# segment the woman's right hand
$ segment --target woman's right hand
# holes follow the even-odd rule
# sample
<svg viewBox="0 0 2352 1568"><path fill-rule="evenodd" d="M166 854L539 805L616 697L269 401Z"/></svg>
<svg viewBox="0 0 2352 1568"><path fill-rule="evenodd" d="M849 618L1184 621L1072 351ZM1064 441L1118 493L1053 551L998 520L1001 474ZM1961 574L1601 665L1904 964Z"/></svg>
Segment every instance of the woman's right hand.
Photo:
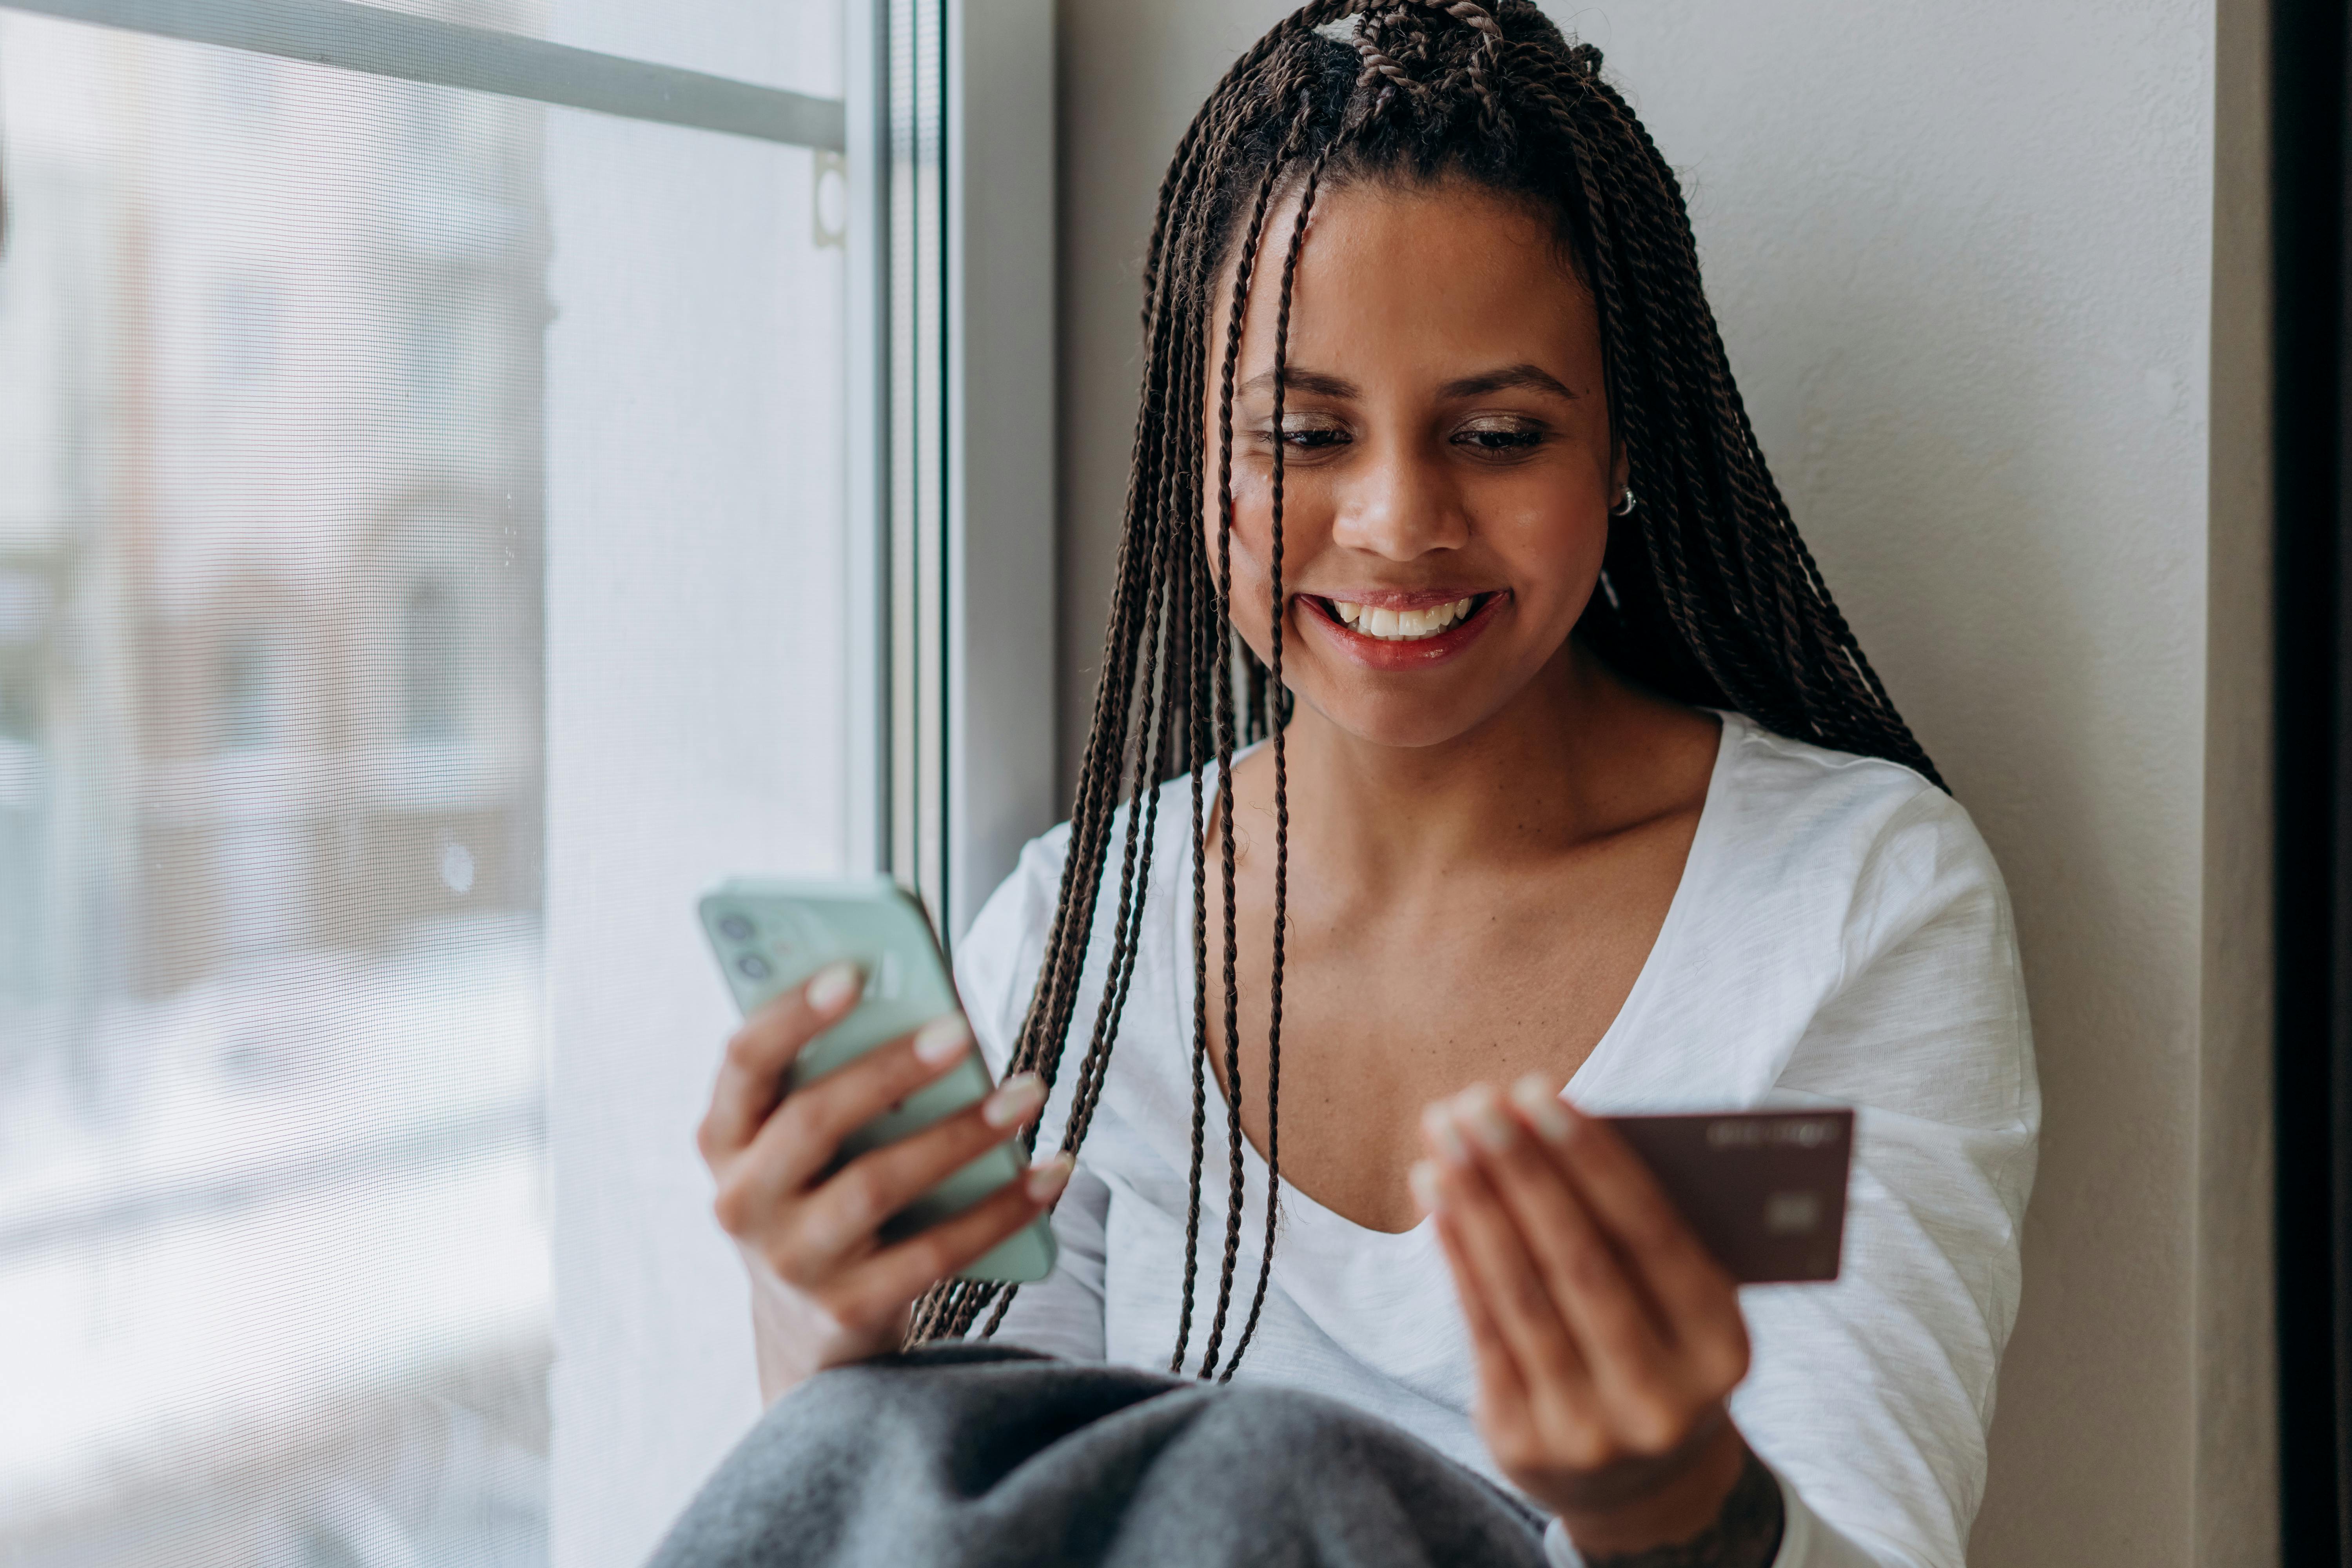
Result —
<svg viewBox="0 0 2352 1568"><path fill-rule="evenodd" d="M816 1372L897 1350L907 1330L912 1303L935 1284L972 1262L1045 1211L1067 1182L1071 1163L1064 1155L1046 1160L965 1211L906 1239L884 1246L877 1235L882 1224L946 1176L1019 1131L1041 1110L1045 1089L1034 1073L1011 1077L984 1100L889 1145L839 1162L840 1143L852 1131L952 1068L974 1043L961 1016L941 1016L787 1095L784 1082L797 1053L855 1006L863 984L854 966L836 963L759 1010L730 1040L697 1143L716 1182L715 1215L740 1250L751 1278L755 1339L763 1400L770 1403Z"/></svg>

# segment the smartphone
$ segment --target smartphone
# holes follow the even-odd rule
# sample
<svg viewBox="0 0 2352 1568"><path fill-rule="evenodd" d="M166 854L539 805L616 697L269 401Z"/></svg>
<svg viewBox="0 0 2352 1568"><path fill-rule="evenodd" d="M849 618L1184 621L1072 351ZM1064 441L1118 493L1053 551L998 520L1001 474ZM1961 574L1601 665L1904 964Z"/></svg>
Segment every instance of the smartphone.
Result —
<svg viewBox="0 0 2352 1568"><path fill-rule="evenodd" d="M1740 1284L1831 1281L1838 1277L1855 1118L1851 1109L1614 1117L1606 1118L1647 1165L1698 1237Z"/></svg>
<svg viewBox="0 0 2352 1568"><path fill-rule="evenodd" d="M960 1005L929 918L914 897L887 879L834 881L737 879L709 891L698 902L700 921L740 1013L747 1016L830 963L846 959L866 976L862 997L848 1015L804 1047L790 1068L785 1089L798 1089ZM976 1047L947 1073L850 1133L841 1147L842 1161L904 1138L982 1100L994 1086ZM908 1237L971 1206L1024 1173L1017 1141L998 1145L952 1173L885 1224L880 1233L885 1243ZM1051 1226L1042 1215L962 1270L959 1278L1013 1284L1041 1279L1051 1272L1058 1254Z"/></svg>

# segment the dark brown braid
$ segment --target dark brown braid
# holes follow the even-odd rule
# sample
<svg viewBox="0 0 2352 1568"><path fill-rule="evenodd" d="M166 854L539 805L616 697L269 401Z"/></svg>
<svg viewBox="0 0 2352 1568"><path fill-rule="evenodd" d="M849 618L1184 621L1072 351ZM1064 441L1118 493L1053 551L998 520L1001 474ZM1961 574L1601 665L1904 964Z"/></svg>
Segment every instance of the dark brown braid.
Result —
<svg viewBox="0 0 2352 1568"><path fill-rule="evenodd" d="M1229 1379L1252 1339L1266 1293L1279 1206L1278 1104L1288 837L1282 441L1273 443L1270 641L1264 664L1237 640L1231 613L1232 410L1241 325L1269 214L1288 191L1298 195L1282 261L1275 343L1277 432L1295 279L1318 190L1461 181L1525 201L1551 217L1562 252L1596 302L1612 435L1622 445L1639 506L1610 531L1604 580L1575 633L1612 669L1683 702L1739 710L1771 731L1936 774L1838 611L1760 453L1704 289L1679 184L1589 45L1573 45L1527 0L1313 0L1253 45L1220 81L1181 138L1162 183L1144 272L1145 372L1099 689L1076 791L1058 901L1011 1068L1057 1079L1086 975L1115 842L1119 864L1091 1028L1076 1072L1061 1149L1076 1151L1097 1106L1143 934L1162 782L1189 775L1193 1001L1192 1155L1181 1304L1171 1371L1182 1371L1194 1322L1209 1120L1210 827L1218 838L1226 1125L1225 1230L1215 1303L1196 1373ZM1238 746L1268 738L1276 771L1275 918L1266 1063L1266 1221L1255 1287L1229 1355L1223 1353L1239 1259L1244 1179L1231 762ZM949 1281L919 1304L912 1338L952 1336L1001 1321L1012 1292L985 1282ZM1220 363L1209 358L1221 306L1225 330ZM1351 18L1344 40L1322 30Z"/></svg>
<svg viewBox="0 0 2352 1568"><path fill-rule="evenodd" d="M1215 729L1223 931L1223 963L1228 1142L1228 1205L1218 1301L1202 1353L1201 1376L1207 1377L1216 1371L1238 1259L1241 1217L1244 1202L1237 969L1238 952L1235 847L1230 776L1234 734L1231 679L1216 681ZM1216 561L1218 602L1229 607L1232 502L1233 401L1245 307L1263 226L1283 167L1296 151L1307 115L1303 102L1288 134L1259 178L1248 224L1234 254L1234 276L1221 374ZM1233 637L1229 613L1221 628L1227 640Z"/></svg>
<svg viewBox="0 0 2352 1568"><path fill-rule="evenodd" d="M1250 1310L1223 1375L1229 1379L1259 1321L1269 1279L1279 1209L1274 1176L1279 1170L1278 1098L1287 878L1288 809L1286 738L1283 719L1269 708L1276 802L1272 952L1267 1042L1267 1163L1269 1174L1263 1249ZM1284 427L1287 338L1298 260L1328 154L1319 151L1306 175L1285 256L1278 300L1273 375L1272 428L1278 433ZM1284 605L1284 553L1285 446L1278 438L1274 444L1271 478L1270 604ZM1286 617L1278 613L1271 617L1267 687L1273 693L1282 693Z"/></svg>

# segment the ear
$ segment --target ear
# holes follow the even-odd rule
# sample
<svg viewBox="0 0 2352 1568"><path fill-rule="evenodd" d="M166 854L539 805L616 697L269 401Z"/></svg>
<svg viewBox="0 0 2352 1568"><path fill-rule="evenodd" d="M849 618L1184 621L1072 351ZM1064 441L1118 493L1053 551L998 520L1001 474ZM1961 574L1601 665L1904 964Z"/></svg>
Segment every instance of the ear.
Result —
<svg viewBox="0 0 2352 1568"><path fill-rule="evenodd" d="M1612 458L1607 494L1609 506L1614 508L1625 492L1630 481L1630 460L1626 447L1622 440L1613 440L1612 444Z"/></svg>

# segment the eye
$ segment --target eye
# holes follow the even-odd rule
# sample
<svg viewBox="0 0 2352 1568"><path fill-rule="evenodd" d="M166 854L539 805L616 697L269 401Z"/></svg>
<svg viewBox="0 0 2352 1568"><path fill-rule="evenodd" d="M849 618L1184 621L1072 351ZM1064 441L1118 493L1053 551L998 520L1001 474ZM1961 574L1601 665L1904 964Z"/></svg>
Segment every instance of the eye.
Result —
<svg viewBox="0 0 2352 1568"><path fill-rule="evenodd" d="M1485 416L1469 422L1455 431L1450 439L1454 444L1482 455L1510 456L1531 450L1547 439L1547 432L1538 422L1518 416Z"/></svg>
<svg viewBox="0 0 2352 1568"><path fill-rule="evenodd" d="M1328 426L1308 426L1302 428L1295 427L1285 431L1284 441L1286 446L1303 450L1320 450L1349 444L1351 438L1345 430Z"/></svg>
<svg viewBox="0 0 2352 1568"><path fill-rule="evenodd" d="M1302 414L1285 416L1281 444L1291 452L1321 452L1351 444L1353 435L1339 421L1326 415ZM1263 429L1256 433L1258 441L1271 447L1271 431Z"/></svg>

